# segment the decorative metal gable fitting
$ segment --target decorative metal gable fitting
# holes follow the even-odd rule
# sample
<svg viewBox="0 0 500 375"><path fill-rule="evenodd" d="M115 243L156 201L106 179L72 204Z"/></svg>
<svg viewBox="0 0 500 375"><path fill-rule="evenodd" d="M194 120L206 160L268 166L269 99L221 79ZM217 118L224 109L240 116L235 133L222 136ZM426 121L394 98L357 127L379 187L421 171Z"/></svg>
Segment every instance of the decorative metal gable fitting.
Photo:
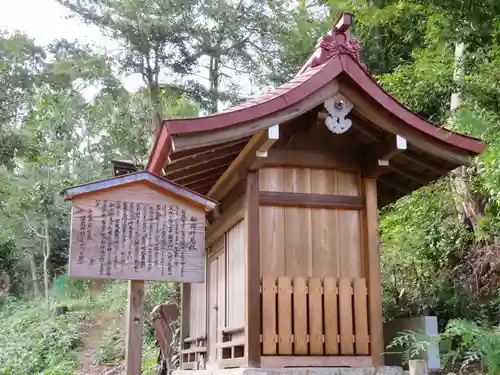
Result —
<svg viewBox="0 0 500 375"><path fill-rule="evenodd" d="M353 105L341 94L337 94L333 97L329 99L324 102L324 106L330 115L325 119L325 124L329 130L335 134L341 134L347 131L352 125L352 121L346 117L352 109Z"/></svg>

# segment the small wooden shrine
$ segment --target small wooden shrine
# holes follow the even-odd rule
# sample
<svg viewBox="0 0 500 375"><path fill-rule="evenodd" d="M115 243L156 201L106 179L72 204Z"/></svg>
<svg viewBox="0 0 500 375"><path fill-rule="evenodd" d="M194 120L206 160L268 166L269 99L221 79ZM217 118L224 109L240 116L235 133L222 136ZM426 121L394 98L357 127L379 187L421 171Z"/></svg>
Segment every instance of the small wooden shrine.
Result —
<svg viewBox="0 0 500 375"><path fill-rule="evenodd" d="M482 152L484 147L481 141L452 132L424 120L404 107L379 86L360 61L360 44L348 34L353 15L344 12L329 33L320 39L313 54L293 79L277 89L229 110L201 118L166 120L158 135L148 163L149 171L219 202L218 208L207 217L206 250L207 271L204 284L182 284L182 369L253 367L333 366L367 366L383 364L382 312L377 209L433 181L459 166L468 164L470 157Z"/></svg>

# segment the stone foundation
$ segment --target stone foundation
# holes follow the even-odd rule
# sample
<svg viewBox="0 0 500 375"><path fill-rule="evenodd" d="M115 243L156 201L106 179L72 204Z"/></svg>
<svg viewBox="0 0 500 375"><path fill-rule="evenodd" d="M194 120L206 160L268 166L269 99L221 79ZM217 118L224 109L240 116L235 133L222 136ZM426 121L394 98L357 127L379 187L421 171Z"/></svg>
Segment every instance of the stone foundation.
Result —
<svg viewBox="0 0 500 375"><path fill-rule="evenodd" d="M296 368L274 368L270 369L260 368L248 368L226 369L198 370L177 370L173 372L173 375L403 375L403 371L402 367L384 366L382 367L350 368L328 368L324 367Z"/></svg>

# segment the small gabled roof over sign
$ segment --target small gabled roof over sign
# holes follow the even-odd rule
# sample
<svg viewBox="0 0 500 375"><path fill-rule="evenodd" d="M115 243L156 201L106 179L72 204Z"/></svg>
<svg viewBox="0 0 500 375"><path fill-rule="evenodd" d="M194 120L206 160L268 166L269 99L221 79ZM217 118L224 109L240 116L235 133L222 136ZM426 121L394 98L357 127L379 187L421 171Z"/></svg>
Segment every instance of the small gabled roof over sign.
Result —
<svg viewBox="0 0 500 375"><path fill-rule="evenodd" d="M190 201L204 207L206 211L210 211L216 207L218 203L204 196L179 185L157 176L146 171L131 173L126 175L118 176L98 181L96 181L64 189L61 194L65 200L71 200L77 197L124 186L137 183L144 183L170 194Z"/></svg>

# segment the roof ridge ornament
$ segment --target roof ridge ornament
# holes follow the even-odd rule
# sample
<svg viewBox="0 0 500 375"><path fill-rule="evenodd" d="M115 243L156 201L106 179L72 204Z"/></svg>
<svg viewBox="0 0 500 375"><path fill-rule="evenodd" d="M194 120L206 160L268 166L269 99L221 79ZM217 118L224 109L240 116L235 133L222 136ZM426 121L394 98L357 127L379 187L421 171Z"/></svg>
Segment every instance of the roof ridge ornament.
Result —
<svg viewBox="0 0 500 375"><path fill-rule="evenodd" d="M330 115L325 119L325 124L329 130L335 134L341 134L347 131L352 126L352 121L346 117L352 109L353 105L342 95L339 93L334 96L328 99L324 102L324 106Z"/></svg>
<svg viewBox="0 0 500 375"><path fill-rule="evenodd" d="M361 45L358 39L351 39L349 29L353 22L354 16L352 13L347 12L343 12L331 30L322 37L318 39L314 56L310 61L309 67L312 68L322 64L335 57L341 54L347 54L349 55L362 66L365 71L367 70L366 65L362 63L360 57Z"/></svg>

